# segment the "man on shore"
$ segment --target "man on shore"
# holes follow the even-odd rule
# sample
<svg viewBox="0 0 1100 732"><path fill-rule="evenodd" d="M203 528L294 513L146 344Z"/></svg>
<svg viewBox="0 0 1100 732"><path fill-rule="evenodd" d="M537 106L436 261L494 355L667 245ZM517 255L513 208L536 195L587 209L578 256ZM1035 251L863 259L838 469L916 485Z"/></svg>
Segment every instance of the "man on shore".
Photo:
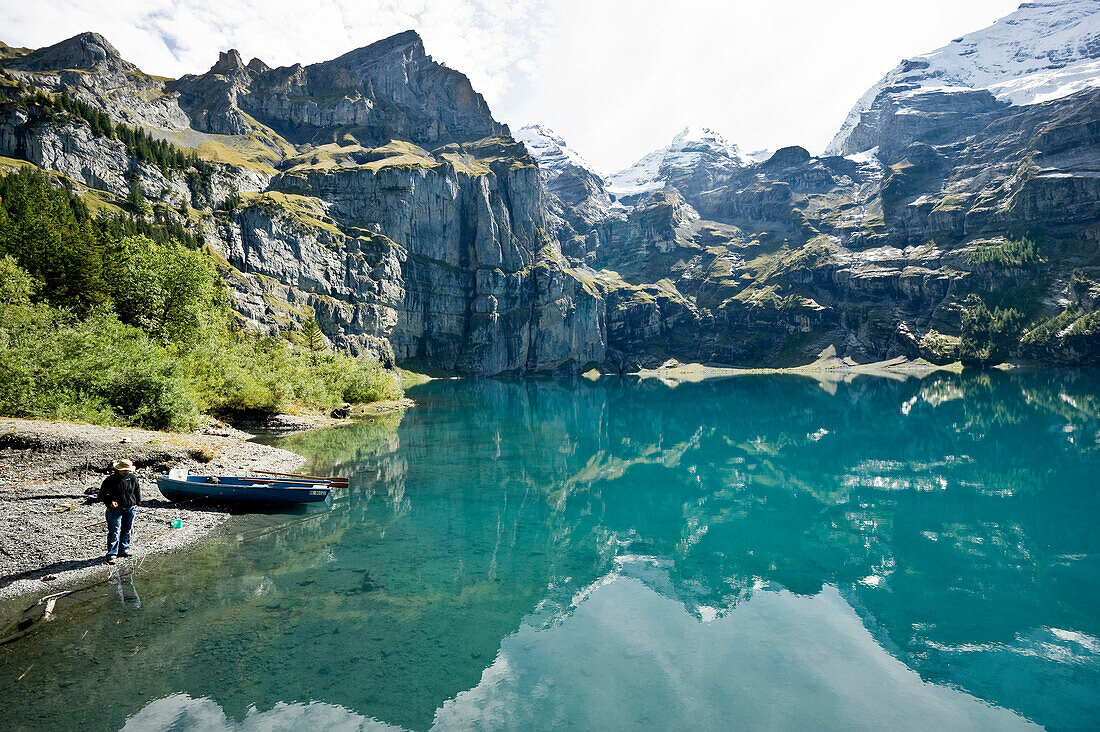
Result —
<svg viewBox="0 0 1100 732"><path fill-rule="evenodd" d="M130 460L118 460L111 465L115 472L103 481L98 496L106 505L106 521L108 529L106 562L113 565L116 561L116 556L126 557L130 555L131 534L136 508L140 503L140 488L138 480L134 474L136 468Z"/></svg>

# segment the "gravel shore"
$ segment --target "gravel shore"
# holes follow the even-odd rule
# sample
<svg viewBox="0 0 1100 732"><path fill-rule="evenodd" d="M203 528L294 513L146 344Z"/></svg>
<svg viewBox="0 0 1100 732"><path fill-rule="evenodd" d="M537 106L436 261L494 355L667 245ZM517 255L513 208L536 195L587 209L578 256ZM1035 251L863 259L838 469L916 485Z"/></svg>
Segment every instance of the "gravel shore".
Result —
<svg viewBox="0 0 1100 732"><path fill-rule="evenodd" d="M173 505L159 493L152 476L174 467L186 467L195 472L239 474L254 469L291 472L300 467L305 460L292 452L247 441L247 434L219 424L208 427L203 433L177 434L118 427L103 427L66 423L0 418L0 600L27 594L42 595L91 581L110 572L103 560L106 538L103 503L89 502L84 491L98 488L114 460L126 458L135 462L143 499L135 521L131 559L119 562L137 562L146 554L174 550L208 536L231 515L225 509L189 504ZM182 520L182 528L172 529L174 519Z"/></svg>

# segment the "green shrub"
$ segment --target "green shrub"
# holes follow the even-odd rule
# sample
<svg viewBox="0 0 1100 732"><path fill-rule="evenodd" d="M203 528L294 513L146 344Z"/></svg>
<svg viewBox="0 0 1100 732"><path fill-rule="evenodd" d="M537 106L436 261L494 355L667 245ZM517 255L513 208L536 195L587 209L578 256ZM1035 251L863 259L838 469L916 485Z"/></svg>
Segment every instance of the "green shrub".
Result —
<svg viewBox="0 0 1100 732"><path fill-rule="evenodd" d="M64 189L55 188L41 172L0 177L0 375L0 413L26 417L44 417L104 423L122 422L160 429L183 429L193 425L200 412L279 411L332 408L346 401L370 401L402 395L398 383L375 362L329 351L323 339L314 338L309 349L279 339L234 331L226 288L209 255L164 235L166 230L150 227L135 219L92 219L80 199Z"/></svg>
<svg viewBox="0 0 1100 732"><path fill-rule="evenodd" d="M14 258L9 255L0 256L0 306L28 304L38 288L38 284L30 274L20 267Z"/></svg>
<svg viewBox="0 0 1100 732"><path fill-rule="evenodd" d="M140 330L122 323L110 311L98 311L83 320L44 305L31 304L7 307L2 313L6 341L0 351L0 368L11 376L0 384L0 411L13 416L73 419L97 423L126 422L157 429L185 429L193 424L198 414L197 405L178 367L163 348L153 342Z"/></svg>
<svg viewBox="0 0 1100 732"><path fill-rule="evenodd" d="M394 377L383 369L378 361L329 351L320 354L277 338L258 338L244 334L222 338L211 353L192 353L187 359L190 378L202 409L215 413L296 411L305 408L331 409L345 402L368 402L402 397L403 393Z"/></svg>
<svg viewBox="0 0 1100 732"><path fill-rule="evenodd" d="M109 258L104 267L107 281L106 289L121 320L140 328L162 343L187 347L195 345L209 329L225 329L229 311L224 303L225 287L209 256L201 252L193 251L174 241L159 243L145 236L125 237L108 248Z"/></svg>
<svg viewBox="0 0 1100 732"><path fill-rule="evenodd" d="M959 358L964 365L987 367L1002 363L1018 343L1024 323L1024 315L1014 308L996 308L991 312L979 296L971 294L966 301L966 308L963 315L959 351Z"/></svg>
<svg viewBox="0 0 1100 732"><path fill-rule="evenodd" d="M337 365L338 377L336 384L342 395L344 401L352 403L365 403L383 400L400 399L404 394L395 378L383 370L381 363L376 360L364 358L352 358L344 356Z"/></svg>

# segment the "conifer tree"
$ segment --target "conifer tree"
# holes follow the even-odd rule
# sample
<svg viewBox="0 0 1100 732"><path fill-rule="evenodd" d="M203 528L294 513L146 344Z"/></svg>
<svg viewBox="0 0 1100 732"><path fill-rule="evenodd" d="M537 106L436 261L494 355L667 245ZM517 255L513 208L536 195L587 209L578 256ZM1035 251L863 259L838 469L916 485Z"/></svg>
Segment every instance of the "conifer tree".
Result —
<svg viewBox="0 0 1100 732"><path fill-rule="evenodd" d="M303 327L301 337L301 345L311 352L311 360L316 364L317 358L317 354L327 350L327 345L323 333L315 316L306 321Z"/></svg>
<svg viewBox="0 0 1100 732"><path fill-rule="evenodd" d="M141 185L137 175L132 175L129 194L127 200L128 204L133 212L137 214L142 214L148 212L149 206L145 199Z"/></svg>

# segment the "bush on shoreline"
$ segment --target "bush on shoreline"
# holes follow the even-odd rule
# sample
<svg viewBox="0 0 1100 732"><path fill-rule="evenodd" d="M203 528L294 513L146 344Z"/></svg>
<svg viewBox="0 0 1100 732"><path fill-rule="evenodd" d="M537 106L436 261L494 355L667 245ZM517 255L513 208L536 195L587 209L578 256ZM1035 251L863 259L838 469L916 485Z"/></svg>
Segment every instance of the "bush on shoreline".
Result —
<svg viewBox="0 0 1100 732"><path fill-rule="evenodd" d="M79 197L54 187L42 172L23 172L0 180L0 371L0 412L11 416L56 418L104 424L127 423L150 428L183 430L195 425L199 414L332 408L344 402L362 402L401 397L401 388L377 361L328 350L307 349L280 338L262 337L234 328L226 288L209 255L174 240L133 233L136 227L91 218Z"/></svg>

